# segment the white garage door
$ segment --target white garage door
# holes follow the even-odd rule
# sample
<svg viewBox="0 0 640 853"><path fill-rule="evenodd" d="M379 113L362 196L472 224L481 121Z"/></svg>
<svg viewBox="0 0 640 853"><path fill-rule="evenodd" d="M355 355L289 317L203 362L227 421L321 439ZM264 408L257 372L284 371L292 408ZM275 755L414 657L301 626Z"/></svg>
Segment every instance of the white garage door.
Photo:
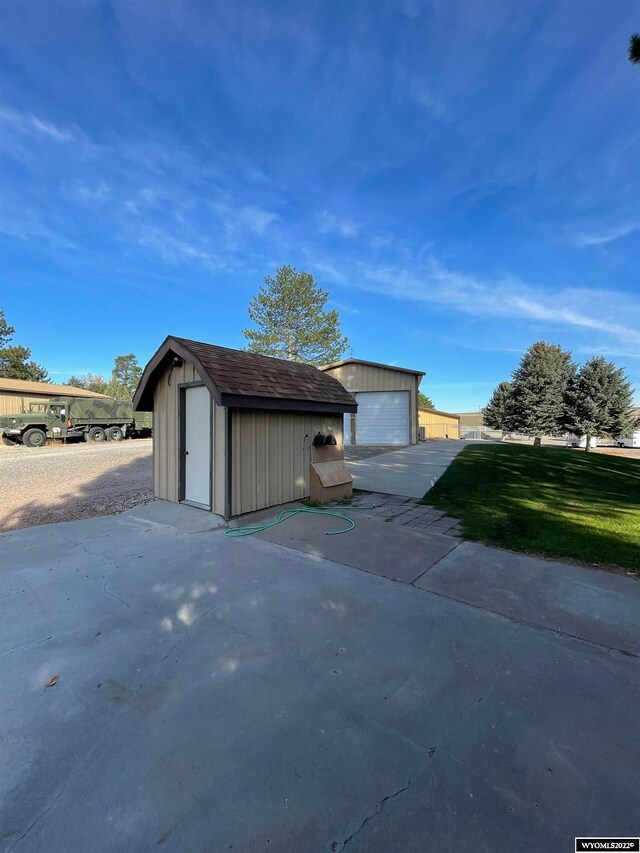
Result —
<svg viewBox="0 0 640 853"><path fill-rule="evenodd" d="M360 445L409 445L409 391L390 391L388 392L365 392L357 393L356 398L358 405L356 424L356 443Z"/></svg>

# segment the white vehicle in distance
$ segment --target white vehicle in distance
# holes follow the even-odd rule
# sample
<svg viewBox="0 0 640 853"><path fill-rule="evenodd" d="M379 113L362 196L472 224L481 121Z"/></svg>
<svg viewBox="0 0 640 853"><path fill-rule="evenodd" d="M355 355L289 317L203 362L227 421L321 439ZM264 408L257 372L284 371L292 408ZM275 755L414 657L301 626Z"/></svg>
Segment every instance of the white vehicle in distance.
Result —
<svg viewBox="0 0 640 853"><path fill-rule="evenodd" d="M640 448L640 430L635 430L630 436L618 437L614 440L615 446L622 448Z"/></svg>
<svg viewBox="0 0 640 853"><path fill-rule="evenodd" d="M577 437L577 435L569 433L571 434L567 434L566 441L566 447L582 448L586 448L586 436ZM594 448L598 446L596 437L591 437L589 445L590 448Z"/></svg>

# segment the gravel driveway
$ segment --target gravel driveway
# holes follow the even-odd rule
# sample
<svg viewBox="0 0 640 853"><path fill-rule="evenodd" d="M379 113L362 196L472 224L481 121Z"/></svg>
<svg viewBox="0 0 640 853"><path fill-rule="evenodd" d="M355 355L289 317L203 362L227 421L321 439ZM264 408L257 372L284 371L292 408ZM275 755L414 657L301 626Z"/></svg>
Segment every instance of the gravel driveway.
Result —
<svg viewBox="0 0 640 853"><path fill-rule="evenodd" d="M21 447L4 448L0 452L0 531L56 522L73 520L122 511L153 498L152 467L152 439L139 439L117 443L52 446L38 450Z"/></svg>

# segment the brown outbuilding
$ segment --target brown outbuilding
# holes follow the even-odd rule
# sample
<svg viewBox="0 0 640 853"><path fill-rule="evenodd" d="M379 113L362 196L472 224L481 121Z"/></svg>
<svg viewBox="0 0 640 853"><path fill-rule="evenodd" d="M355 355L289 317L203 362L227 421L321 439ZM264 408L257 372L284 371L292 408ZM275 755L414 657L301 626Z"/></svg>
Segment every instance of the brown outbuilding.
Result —
<svg viewBox="0 0 640 853"><path fill-rule="evenodd" d="M342 448L343 416L357 411L357 404L338 380L314 367L169 335L146 366L133 400L134 410L154 412L154 493L158 498L198 506L227 518L309 496L312 440L319 433L335 436L336 446Z"/></svg>

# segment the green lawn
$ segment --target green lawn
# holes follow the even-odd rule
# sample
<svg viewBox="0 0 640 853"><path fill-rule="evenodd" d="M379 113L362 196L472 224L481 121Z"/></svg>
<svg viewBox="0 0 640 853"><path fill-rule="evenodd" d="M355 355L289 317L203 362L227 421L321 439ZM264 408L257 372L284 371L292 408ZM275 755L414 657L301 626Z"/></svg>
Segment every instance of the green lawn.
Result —
<svg viewBox="0 0 640 853"><path fill-rule="evenodd" d="M469 445L455 460L423 501L461 520L465 537L502 547L609 567L614 566L640 569L640 460L631 459L553 448L496 445Z"/></svg>

